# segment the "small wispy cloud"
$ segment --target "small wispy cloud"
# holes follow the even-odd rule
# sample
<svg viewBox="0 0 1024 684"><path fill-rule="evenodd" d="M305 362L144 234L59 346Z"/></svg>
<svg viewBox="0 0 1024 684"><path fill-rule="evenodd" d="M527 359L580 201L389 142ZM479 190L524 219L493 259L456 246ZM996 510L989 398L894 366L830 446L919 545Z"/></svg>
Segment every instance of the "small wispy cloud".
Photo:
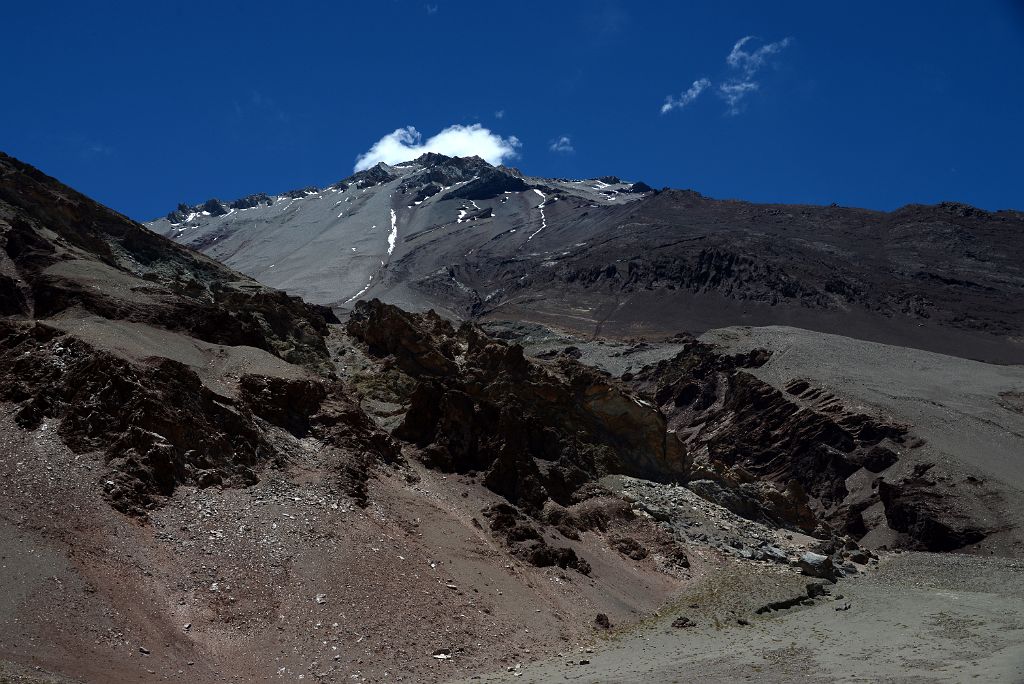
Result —
<svg viewBox="0 0 1024 684"><path fill-rule="evenodd" d="M737 116L742 110L742 101L749 94L760 89L759 83L753 78L765 65L768 59L785 49L791 43L791 38L787 37L779 41L765 44L751 51L744 48L756 38L752 36L745 36L736 42L725 61L734 72L739 72L740 76L733 76L720 85L718 89L719 96L725 101L728 115Z"/></svg>
<svg viewBox="0 0 1024 684"><path fill-rule="evenodd" d="M494 117L499 120L504 118L505 114L505 110L501 109L494 112Z"/></svg>
<svg viewBox="0 0 1024 684"><path fill-rule="evenodd" d="M426 4L425 6L426 14L431 15L437 14L439 7L437 4Z"/></svg>
<svg viewBox="0 0 1024 684"><path fill-rule="evenodd" d="M420 132L412 126L398 129L384 136L372 145L368 151L357 158L354 170L358 172L369 168L380 162L395 164L414 159L425 153L430 152L459 157L478 156L496 166L516 156L521 143L515 136L503 137L478 124L468 125L457 124L448 127L424 141Z"/></svg>
<svg viewBox="0 0 1024 684"><path fill-rule="evenodd" d="M728 71L715 89L726 105L726 113L735 116L743 110L743 100L752 93L760 90L760 84L755 77L771 58L789 46L793 39L789 37L751 49L752 43L757 40L754 36L744 36L735 42L726 59ZM710 79L700 78L677 98L671 95L667 97L660 111L665 114L675 109L682 109L692 103L705 91L713 85Z"/></svg>
<svg viewBox="0 0 1024 684"><path fill-rule="evenodd" d="M736 42L726 60L727 64L735 69L739 69L749 76L753 76L764 64L769 57L780 52L791 43L791 38L787 37L777 42L765 44L752 52L747 52L744 48L750 41L755 40L755 36L745 36Z"/></svg>
<svg viewBox="0 0 1024 684"><path fill-rule="evenodd" d="M677 98L670 95L666 97L666 101L661 108L661 113L665 114L675 109L680 109L685 107L690 104L699 97L701 93L711 85L711 81L705 77L694 81L690 87Z"/></svg>
<svg viewBox="0 0 1024 684"><path fill-rule="evenodd" d="M573 153L575 149L571 140L570 137L563 135L551 141L549 145L549 150L553 152L565 154Z"/></svg>
<svg viewBox="0 0 1024 684"><path fill-rule="evenodd" d="M719 85L718 90L719 94L727 105L727 112L731 115L736 115L740 113L741 109L741 101L746 95L759 89L758 83L751 81L730 81Z"/></svg>

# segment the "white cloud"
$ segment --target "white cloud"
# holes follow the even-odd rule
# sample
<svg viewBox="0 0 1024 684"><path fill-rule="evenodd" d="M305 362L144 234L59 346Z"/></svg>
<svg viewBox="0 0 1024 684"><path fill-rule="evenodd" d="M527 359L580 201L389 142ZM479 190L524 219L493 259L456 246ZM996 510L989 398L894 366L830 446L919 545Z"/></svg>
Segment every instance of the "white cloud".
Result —
<svg viewBox="0 0 1024 684"><path fill-rule="evenodd" d="M444 129L424 142L420 133L412 126L397 129L374 143L368 151L357 158L354 170L359 172L380 163L395 164L414 159L427 152L433 152L451 156L479 156L491 164L497 165L516 156L521 143L514 135L504 138L479 124L465 126L457 124Z"/></svg>
<svg viewBox="0 0 1024 684"><path fill-rule="evenodd" d="M494 112L494 117L499 120L504 118L505 114L505 110L501 109Z"/></svg>
<svg viewBox="0 0 1024 684"><path fill-rule="evenodd" d="M749 93L758 90L759 86L756 82L748 81L732 81L721 84L718 89L719 94L725 101L728 107L727 112L731 115L736 115L740 113L741 109L741 100Z"/></svg>
<svg viewBox="0 0 1024 684"><path fill-rule="evenodd" d="M726 59L726 63L735 71L741 72L741 76L731 78L717 88L719 95L726 102L728 114L734 116L742 112L742 101L749 93L759 90L759 83L753 78L765 64L768 58L778 53L789 45L792 40L788 37L773 43L768 43L750 52L744 48L755 38L752 36L745 36L736 42Z"/></svg>
<svg viewBox="0 0 1024 684"><path fill-rule="evenodd" d="M754 75L764 64L768 57L778 53L790 44L791 39L787 37L777 42L765 44L752 52L745 51L743 47L755 38L752 36L745 36L737 41L726 59L727 64L732 68L741 70L748 76Z"/></svg>
<svg viewBox="0 0 1024 684"><path fill-rule="evenodd" d="M705 77L694 81L690 88L681 94L679 98L675 98L670 95L666 97L666 101L661 108L661 113L664 114L674 109L680 109L685 107L694 101L707 88L711 85L711 81Z"/></svg>
<svg viewBox="0 0 1024 684"><path fill-rule="evenodd" d="M573 153L575 150L571 140L568 136L563 136L551 141L549 147L550 151L561 153Z"/></svg>
<svg viewBox="0 0 1024 684"><path fill-rule="evenodd" d="M787 37L775 42L765 44L751 51L747 49L748 45L756 39L752 36L745 36L735 42L725 61L731 71L717 87L717 93L726 102L728 115L738 115L742 110L742 101L747 95L760 89L760 84L753 78L765 65L770 57L777 54L790 45L792 39ZM676 98L670 95L666 99L660 110L662 114L685 107L693 102L703 91L712 86L712 82L705 77L693 82L690 88Z"/></svg>

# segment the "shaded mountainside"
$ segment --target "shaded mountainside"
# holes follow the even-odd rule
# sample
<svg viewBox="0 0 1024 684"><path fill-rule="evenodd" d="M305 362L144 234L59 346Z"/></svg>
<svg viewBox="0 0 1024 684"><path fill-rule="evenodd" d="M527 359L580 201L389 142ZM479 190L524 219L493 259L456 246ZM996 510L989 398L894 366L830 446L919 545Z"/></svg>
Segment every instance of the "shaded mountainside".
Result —
<svg viewBox="0 0 1024 684"><path fill-rule="evenodd" d="M960 204L910 205L890 213L834 206L764 205L711 199L691 191L655 190L615 178L576 180L535 178L473 158L452 158L431 154L398 166L379 165L329 187L282 194L254 206L217 203L186 207L148 226L265 282L326 305L348 308L354 300L375 297L413 310L438 309L453 317L531 320L575 331L611 335L695 332L735 324L784 324L1005 363L1024 361L1024 270L1024 214L1013 211L988 212Z"/></svg>

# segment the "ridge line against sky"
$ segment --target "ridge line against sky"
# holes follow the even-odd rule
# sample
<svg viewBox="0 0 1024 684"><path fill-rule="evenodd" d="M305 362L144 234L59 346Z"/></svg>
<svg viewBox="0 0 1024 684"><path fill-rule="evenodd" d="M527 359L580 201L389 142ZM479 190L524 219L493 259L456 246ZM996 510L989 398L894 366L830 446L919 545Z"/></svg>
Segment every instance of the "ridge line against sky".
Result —
<svg viewBox="0 0 1024 684"><path fill-rule="evenodd" d="M911 202L962 201L988 209L1024 208L1024 188L1015 160L1024 157L1024 69L1024 3L1006 0L969 5L954 2L864 3L854 8L799 2L776 8L750 1L706 8L656 2L639 9L623 1L524 3L514 15L485 4L444 0L428 3L401 0L364 7L344 7L324 2L297 2L287 11L268 1L168 7L109 2L98 8L56 0L38 5L6 8L10 51L34 56L10 75L0 111L0 147L138 220L161 215L177 204L326 184L379 161L400 163L429 150L511 164L542 177L594 177L609 174L662 186L693 188L709 196L765 202L830 204L892 209Z"/></svg>

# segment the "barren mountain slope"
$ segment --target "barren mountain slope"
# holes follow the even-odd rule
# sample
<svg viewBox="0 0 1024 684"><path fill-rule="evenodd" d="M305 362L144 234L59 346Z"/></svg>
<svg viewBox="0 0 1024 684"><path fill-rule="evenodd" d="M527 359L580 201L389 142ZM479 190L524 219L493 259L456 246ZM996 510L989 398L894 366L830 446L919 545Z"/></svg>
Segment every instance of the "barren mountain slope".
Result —
<svg viewBox="0 0 1024 684"><path fill-rule="evenodd" d="M830 377L778 335L722 333L719 347L679 333L664 341L625 341L567 335L522 322L486 326L354 299L342 323L331 310L273 290L151 232L17 161L2 157L0 172L0 528L0 675L39 681L441 681L511 667L510 678L540 660L584 653L594 641L639 625L676 621L675 631L726 624L759 628L802 608L829 612L850 577L874 578L903 547L1018 556L1019 522L1011 516L991 522L980 513L1007 511L983 496L992 482L947 481L947 462L917 472L931 443L947 449L931 414L830 390ZM538 245L566 207L592 203L612 217L646 203L616 179L532 188L533 180L474 161L427 158L408 168L471 204L522 205L522 217L541 212L527 197L544 195L544 219L524 236L527 218L512 229L483 214L455 224L470 251L511 238ZM398 210L371 273L384 292L426 304L451 280L398 279L389 266L445 257L456 243L441 244L433 256L402 247L448 228L404 239ZM955 383L959 372L975 372L1011 411L1019 404L1011 369L953 359L952 372L903 378L924 398L921 382ZM352 182L369 206L391 183L397 199L404 177L376 168ZM418 175L403 206L445 213L453 200L426 198ZM842 337L830 343L867 368L864 343ZM987 406L962 408L964 433L994 414ZM1015 466L1003 457L998 484L1008 493ZM494 276L519 281L522 260ZM447 311L473 314L452 294ZM952 505L936 507L932 479ZM296 265L293 277L321 277ZM989 613L970 618L995 625Z"/></svg>
<svg viewBox="0 0 1024 684"><path fill-rule="evenodd" d="M1024 271L1024 214L1012 211L988 212L959 204L911 205L889 213L833 206L764 205L711 199L691 191L656 191L612 177L587 180L539 179L474 158L450 158L432 154L395 167L380 165L325 188L183 207L148 226L265 282L323 304L346 309L356 300L377 297L416 311L432 307L453 317L531 320L581 332L621 336L702 331L722 326L780 324L1003 363L1024 361Z"/></svg>
<svg viewBox="0 0 1024 684"><path fill-rule="evenodd" d="M0 673L46 681L271 680L314 677L337 681L437 681L576 648L607 628L635 623L719 564L757 565L775 580L764 588L766 602L807 581L789 566L808 549L821 549L831 573L867 571L875 557L848 558L855 546L737 517L677 485L689 475L688 456L660 413L619 383L576 361L539 362L471 325L456 329L438 316L410 314L378 302L361 305L342 328L327 311L269 289L149 232L16 160L0 158L0 232L5 315L0 322L0 533ZM597 481L612 473L653 477L652 487L690 501L687 526L705 531L693 539ZM737 556L735 543L772 550Z"/></svg>

